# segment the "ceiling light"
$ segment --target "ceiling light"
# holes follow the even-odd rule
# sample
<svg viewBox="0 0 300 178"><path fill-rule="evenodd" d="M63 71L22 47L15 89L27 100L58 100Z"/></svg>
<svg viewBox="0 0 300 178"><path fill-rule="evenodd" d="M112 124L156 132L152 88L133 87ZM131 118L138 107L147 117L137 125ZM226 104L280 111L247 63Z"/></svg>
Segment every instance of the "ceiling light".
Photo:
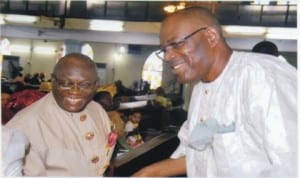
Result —
<svg viewBox="0 0 300 178"><path fill-rule="evenodd" d="M297 39L299 36L299 31L298 33L297 28L280 28L275 27L271 28L267 28L267 32L265 36L266 38L271 39L293 39L297 40Z"/></svg>
<svg viewBox="0 0 300 178"><path fill-rule="evenodd" d="M253 36L257 36L264 35L266 32L266 28L264 27L258 27L242 26L223 26L223 31L228 34L231 35L238 35Z"/></svg>
<svg viewBox="0 0 300 178"><path fill-rule="evenodd" d="M56 49L55 47L45 46L37 46L35 47L34 48L34 52L40 54L55 54L56 50Z"/></svg>
<svg viewBox="0 0 300 178"><path fill-rule="evenodd" d="M185 7L185 3L184 2L180 2L182 3L178 3L180 4L176 6L178 11L179 10L186 8Z"/></svg>
<svg viewBox="0 0 300 178"><path fill-rule="evenodd" d="M171 13L175 12L176 8L176 6L174 5L169 5L164 7L164 11L168 12L166 13Z"/></svg>
<svg viewBox="0 0 300 178"><path fill-rule="evenodd" d="M104 20L92 20L91 19L89 28L90 30L105 31L122 31L124 30L123 25L124 27L124 22L120 21Z"/></svg>
<svg viewBox="0 0 300 178"><path fill-rule="evenodd" d="M270 1L271 0L255 0L251 3L253 4L256 5L254 4L261 5L269 5Z"/></svg>
<svg viewBox="0 0 300 178"><path fill-rule="evenodd" d="M10 47L11 51L18 52L29 53L31 50L30 46L26 45L22 45L12 44Z"/></svg>
<svg viewBox="0 0 300 178"><path fill-rule="evenodd" d="M39 19L35 16L23 15L5 15L4 19L9 22L20 23L33 23L37 21Z"/></svg>
<svg viewBox="0 0 300 178"><path fill-rule="evenodd" d="M98 8L96 7L102 4L105 4L105 1L103 0L86 0L86 5L88 9L94 8Z"/></svg>
<svg viewBox="0 0 300 178"><path fill-rule="evenodd" d="M225 36L252 36L259 37L267 39L281 39L292 40L296 40L299 35L299 33L297 30L297 28L289 28L269 27L258 27L240 26L222 26L223 31Z"/></svg>
<svg viewBox="0 0 300 178"><path fill-rule="evenodd" d="M185 8L185 4L186 3L182 2L180 3L176 6L177 5L168 5L163 8L165 12L166 11L168 13L172 13L178 10L181 10Z"/></svg>
<svg viewBox="0 0 300 178"><path fill-rule="evenodd" d="M3 24L5 24L4 17L1 13L0 15L0 25Z"/></svg>

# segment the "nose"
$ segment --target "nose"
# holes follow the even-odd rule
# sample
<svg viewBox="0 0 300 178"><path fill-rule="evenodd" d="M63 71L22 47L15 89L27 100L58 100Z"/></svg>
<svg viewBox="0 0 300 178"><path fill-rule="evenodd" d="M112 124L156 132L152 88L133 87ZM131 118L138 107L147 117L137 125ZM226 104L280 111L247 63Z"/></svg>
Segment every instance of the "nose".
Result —
<svg viewBox="0 0 300 178"><path fill-rule="evenodd" d="M77 91L82 91L82 90L78 85L77 83L72 83L74 84L70 87L70 91L74 91L72 92Z"/></svg>
<svg viewBox="0 0 300 178"><path fill-rule="evenodd" d="M173 59L174 59L176 55L176 51L171 47L167 47L164 54L164 60L165 62L169 62Z"/></svg>

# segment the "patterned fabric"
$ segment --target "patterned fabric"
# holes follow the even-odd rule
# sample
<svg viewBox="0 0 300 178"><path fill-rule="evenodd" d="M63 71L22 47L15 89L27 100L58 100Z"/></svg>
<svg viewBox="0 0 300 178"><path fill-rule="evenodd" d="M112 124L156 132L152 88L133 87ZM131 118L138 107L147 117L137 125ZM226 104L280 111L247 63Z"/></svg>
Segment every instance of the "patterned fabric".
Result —
<svg viewBox="0 0 300 178"><path fill-rule="evenodd" d="M7 103L4 107L4 112L3 110L4 118L6 119L5 123L11 119L15 114L24 108L30 105L44 96L46 94L37 90L33 90L27 89L15 93L11 95Z"/></svg>

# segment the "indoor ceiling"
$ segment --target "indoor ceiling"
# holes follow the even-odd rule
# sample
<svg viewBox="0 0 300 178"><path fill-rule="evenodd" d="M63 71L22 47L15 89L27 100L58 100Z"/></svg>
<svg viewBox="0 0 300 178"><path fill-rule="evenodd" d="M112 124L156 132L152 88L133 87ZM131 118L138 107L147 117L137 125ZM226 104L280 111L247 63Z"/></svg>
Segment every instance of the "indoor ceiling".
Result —
<svg viewBox="0 0 300 178"><path fill-rule="evenodd" d="M183 2L185 7L194 6L202 6L211 10L217 17L220 21L222 25L238 25L276 27L297 27L297 0L287 1L284 3L278 3L281 1L266 1L269 3L256 3L253 1L106 1L98 0L82 1L60 0L46 0L42 1L32 0L13 1L9 0L0 0L0 9L2 14L21 14L59 18L61 20L55 23L61 28L64 28L64 19L68 18L91 19L100 19L119 20L141 22L159 22L168 14L162 9L167 5L177 5Z"/></svg>
<svg viewBox="0 0 300 178"><path fill-rule="evenodd" d="M24 15L31 15L39 19L32 24L19 23L7 21L1 24L0 29L1 37L48 40L75 40L79 41L124 44L147 45L159 45L159 38L160 22L167 14L163 9L166 5L172 5L177 6L181 3L185 3L185 7L194 6L201 6L210 9L218 18L223 26L237 26L240 31L243 25L248 30L254 30L248 26L258 27L288 27L284 29L297 31L297 6L298 0L282 0L278 1L260 0L266 3L262 3L257 1L216 1L212 0L208 1L120 1L110 0L108 1L98 0L77 1L68 0L0 0L0 14L9 15L17 14ZM224 31L224 35L231 46L235 49L249 49L256 43L267 38L265 33L254 35L247 35L240 33L229 34ZM95 31L89 29L89 24L92 19L115 20L119 20L124 21L124 30L120 32L106 31ZM297 42L295 33L288 32L284 32L285 37L269 39L278 45L281 51L297 51Z"/></svg>

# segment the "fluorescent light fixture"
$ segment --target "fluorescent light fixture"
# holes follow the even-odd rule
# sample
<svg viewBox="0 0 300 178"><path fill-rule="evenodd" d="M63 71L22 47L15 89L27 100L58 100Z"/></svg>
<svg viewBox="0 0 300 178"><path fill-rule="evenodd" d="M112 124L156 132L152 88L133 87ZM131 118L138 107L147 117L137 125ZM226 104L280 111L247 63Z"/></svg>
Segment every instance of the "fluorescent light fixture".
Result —
<svg viewBox="0 0 300 178"><path fill-rule="evenodd" d="M34 48L34 52L40 54L55 54L56 50L56 49L55 47L45 46L37 46L35 47Z"/></svg>
<svg viewBox="0 0 300 178"><path fill-rule="evenodd" d="M0 15L0 25L3 24L5 24L4 17L1 13Z"/></svg>
<svg viewBox="0 0 300 178"><path fill-rule="evenodd" d="M252 36L258 36L262 35L266 33L266 28L264 27L258 27L242 26L223 26L223 31L228 34L231 35L242 35L249 36L247 35Z"/></svg>
<svg viewBox="0 0 300 178"><path fill-rule="evenodd" d="M251 3L253 4L264 5L269 5L270 1L271 0L255 0Z"/></svg>
<svg viewBox="0 0 300 178"><path fill-rule="evenodd" d="M184 9L186 4L183 2L181 2L181 4L180 2L178 6L177 4L177 10L181 10Z"/></svg>
<svg viewBox="0 0 300 178"><path fill-rule="evenodd" d="M35 16L23 15L5 15L4 19L9 22L20 23L33 23L37 21L39 19Z"/></svg>
<svg viewBox="0 0 300 178"><path fill-rule="evenodd" d="M265 36L266 38L271 39L296 39L294 40L298 39L299 35L299 30L298 32L296 28L278 28L275 27L271 28L267 28L267 32Z"/></svg>
<svg viewBox="0 0 300 178"><path fill-rule="evenodd" d="M236 26L222 26L223 32L224 30L225 35L232 36L253 36L268 39L277 39L296 40L298 36L299 38L299 33L297 30L297 28L289 28L269 27L264 27Z"/></svg>
<svg viewBox="0 0 300 178"><path fill-rule="evenodd" d="M13 44L10 46L11 50L11 51L16 52L29 53L31 50L30 46L26 45L21 45Z"/></svg>
<svg viewBox="0 0 300 178"><path fill-rule="evenodd" d="M168 13L172 13L176 11L176 6L174 5L170 5L166 6L163 8L165 12L166 11Z"/></svg>
<svg viewBox="0 0 300 178"><path fill-rule="evenodd" d="M86 0L87 8L90 9L97 6L98 5L104 4L106 2L103 0Z"/></svg>
<svg viewBox="0 0 300 178"><path fill-rule="evenodd" d="M90 30L105 31L122 31L124 30L123 25L124 27L124 22L120 21L104 20L92 20L91 19L89 28Z"/></svg>
<svg viewBox="0 0 300 178"><path fill-rule="evenodd" d="M178 10L180 10L184 9L186 4L183 2L182 2L177 5L168 5L163 8L165 12L166 11L168 13L172 13Z"/></svg>

